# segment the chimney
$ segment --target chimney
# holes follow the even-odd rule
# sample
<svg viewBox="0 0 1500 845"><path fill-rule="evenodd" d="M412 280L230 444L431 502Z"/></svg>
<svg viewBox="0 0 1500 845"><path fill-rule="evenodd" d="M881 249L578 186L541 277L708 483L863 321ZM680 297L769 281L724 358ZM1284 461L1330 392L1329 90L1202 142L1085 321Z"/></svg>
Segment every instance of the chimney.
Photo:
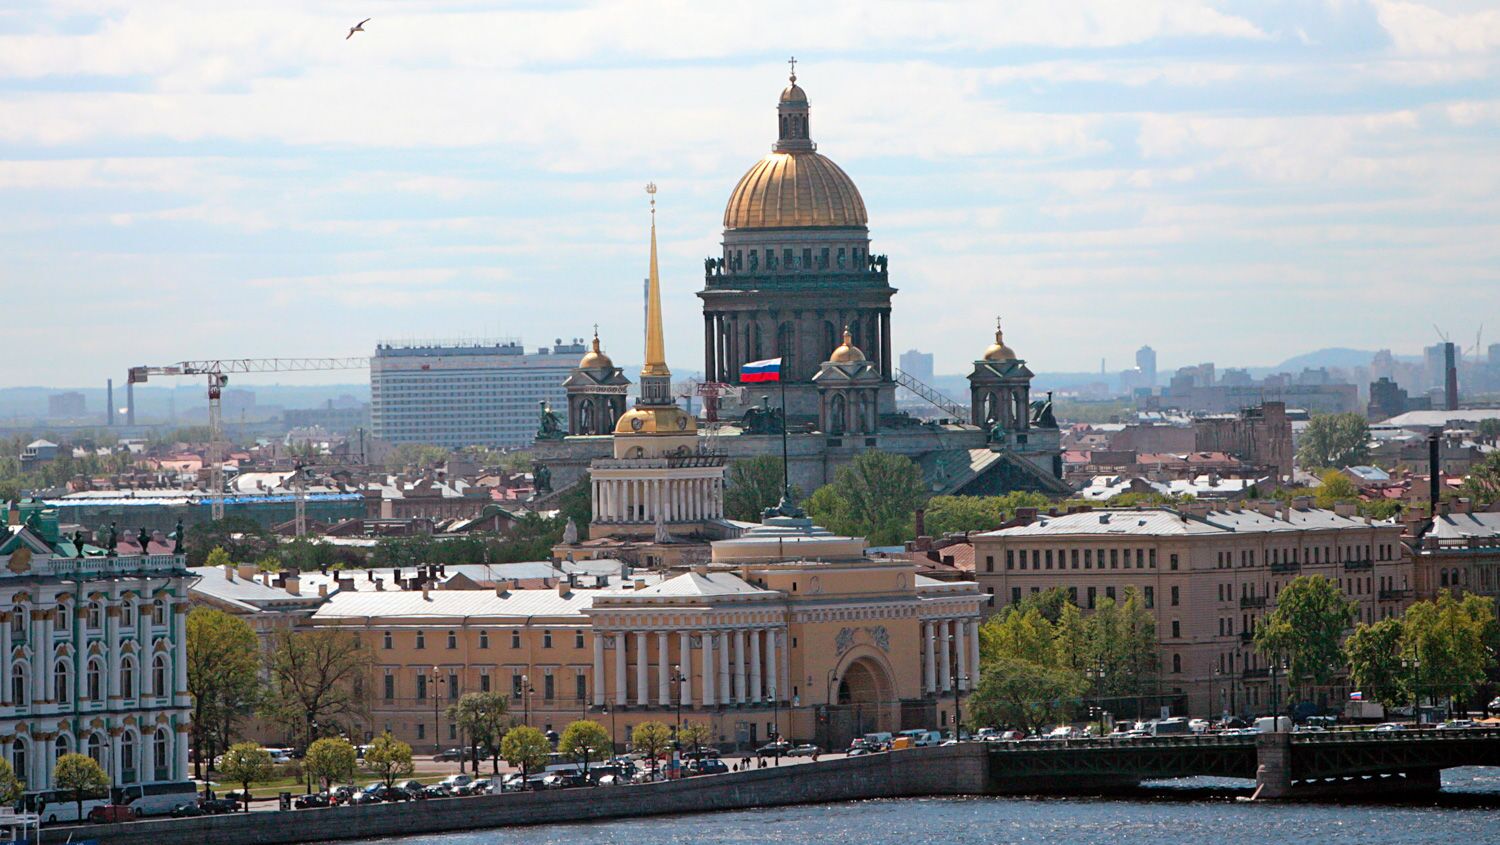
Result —
<svg viewBox="0 0 1500 845"><path fill-rule="evenodd" d="M300 576L296 573L288 573L283 580L285 591L291 595L300 596Z"/></svg>
<svg viewBox="0 0 1500 845"><path fill-rule="evenodd" d="M1428 439L1429 481L1429 499L1435 504L1440 498L1440 478L1441 472L1440 449L1440 431L1434 430L1429 432Z"/></svg>
<svg viewBox="0 0 1500 845"><path fill-rule="evenodd" d="M915 510L915 535L919 538L926 534L925 519L925 509L919 508Z"/></svg>
<svg viewBox="0 0 1500 845"><path fill-rule="evenodd" d="M1472 512L1472 503L1470 499L1466 497L1463 497L1453 500L1452 509L1453 513L1460 514L1467 514Z"/></svg>
<svg viewBox="0 0 1500 845"><path fill-rule="evenodd" d="M644 589L646 585L645 579L637 578L633 580L633 588L638 591Z"/></svg>
<svg viewBox="0 0 1500 845"><path fill-rule="evenodd" d="M224 576L227 581L232 582L235 580L235 567L231 564L226 564L222 566L224 575Z"/></svg>
<svg viewBox="0 0 1500 845"><path fill-rule="evenodd" d="M135 426L135 414L134 399L133 382L127 379L126 404L126 424L130 426Z"/></svg>
<svg viewBox="0 0 1500 845"><path fill-rule="evenodd" d="M1445 342L1444 346L1445 366L1445 409L1451 411L1458 410L1458 388L1456 358L1456 345L1451 342Z"/></svg>
<svg viewBox="0 0 1500 845"><path fill-rule="evenodd" d="M430 585L424 581L421 588L424 601L431 601Z"/></svg>
<svg viewBox="0 0 1500 845"><path fill-rule="evenodd" d="M113 380L111 378L107 380L107 389L106 426L113 426L116 413L113 396Z"/></svg>
<svg viewBox="0 0 1500 845"><path fill-rule="evenodd" d="M1350 502L1340 502L1335 504L1334 509L1337 516L1351 518L1357 514L1357 504Z"/></svg>
<svg viewBox="0 0 1500 845"><path fill-rule="evenodd" d="M326 598L328 595L328 584L324 583L320 583L318 586L318 596L321 598Z"/></svg>
<svg viewBox="0 0 1500 845"><path fill-rule="evenodd" d="M258 568L253 564L240 564L238 567L238 573L241 579L247 581L254 581Z"/></svg>
<svg viewBox="0 0 1500 845"><path fill-rule="evenodd" d="M559 597L567 597L572 592L570 580L559 579L557 583L557 593Z"/></svg>
<svg viewBox="0 0 1500 845"><path fill-rule="evenodd" d="M495 593L498 598L507 598L510 592L508 588L509 581L505 579L502 579L496 582Z"/></svg>
<svg viewBox="0 0 1500 845"><path fill-rule="evenodd" d="M378 591L383 591L385 588L385 584L384 579L374 579L375 589Z"/></svg>

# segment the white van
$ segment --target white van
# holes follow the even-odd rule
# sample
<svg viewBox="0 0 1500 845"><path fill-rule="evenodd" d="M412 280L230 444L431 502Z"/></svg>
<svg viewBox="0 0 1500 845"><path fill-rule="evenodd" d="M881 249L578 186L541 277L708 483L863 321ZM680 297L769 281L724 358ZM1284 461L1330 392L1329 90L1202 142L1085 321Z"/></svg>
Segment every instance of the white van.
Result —
<svg viewBox="0 0 1500 845"><path fill-rule="evenodd" d="M1290 718L1285 716L1256 717L1254 725L1255 731L1259 733L1288 732L1292 731L1292 723Z"/></svg>
<svg viewBox="0 0 1500 845"><path fill-rule="evenodd" d="M179 805L194 801L197 796L196 784L190 781L180 782L130 785L114 788L113 795L115 803L127 805L131 807L135 815L142 817L168 815Z"/></svg>

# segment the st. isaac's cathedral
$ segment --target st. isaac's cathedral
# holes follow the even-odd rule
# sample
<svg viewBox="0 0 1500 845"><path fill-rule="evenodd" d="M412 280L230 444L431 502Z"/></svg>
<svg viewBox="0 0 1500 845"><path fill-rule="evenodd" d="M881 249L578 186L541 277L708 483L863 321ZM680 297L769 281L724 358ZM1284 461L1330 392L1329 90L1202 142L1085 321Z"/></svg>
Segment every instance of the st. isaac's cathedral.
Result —
<svg viewBox="0 0 1500 845"><path fill-rule="evenodd" d="M533 453L554 495L590 476L596 504L591 536L650 537L721 534L723 465L734 460L781 453L785 425L791 484L808 493L832 480L838 468L868 449L908 456L920 466L932 494L995 494L1021 489L1066 494L1061 477L1060 436L1049 399L1031 400L1029 367L996 329L991 345L976 338L967 420L923 421L896 410L897 374L892 353L893 296L888 257L871 252L867 210L855 182L813 143L808 96L793 73L777 104L778 137L770 153L751 166L732 191L725 208L722 249L704 262L703 308L705 381L730 387L717 406L718 424L704 426L675 406L662 349L659 301L648 303L648 338L640 401L626 411L627 379L602 348L599 337L565 382L569 400L566 434L540 435ZM780 357L786 415L781 418L781 385L741 384L741 367L748 362ZM646 481L647 496L630 498L631 480L642 473L664 477ZM650 297L659 298L653 210ZM663 494L649 486L679 475L685 491ZM653 508L676 495L677 506ZM669 419L672 431L656 430Z"/></svg>

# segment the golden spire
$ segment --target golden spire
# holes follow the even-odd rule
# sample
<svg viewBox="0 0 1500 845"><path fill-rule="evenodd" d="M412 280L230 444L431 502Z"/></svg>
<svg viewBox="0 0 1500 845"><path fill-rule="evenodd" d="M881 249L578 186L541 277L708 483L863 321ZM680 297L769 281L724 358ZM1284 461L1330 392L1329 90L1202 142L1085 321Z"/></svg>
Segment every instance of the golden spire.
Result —
<svg viewBox="0 0 1500 845"><path fill-rule="evenodd" d="M669 376L670 372L665 361L664 342L655 222L655 194L657 189L654 183L648 183L646 191L650 197L651 218L650 249L645 359L642 376Z"/></svg>

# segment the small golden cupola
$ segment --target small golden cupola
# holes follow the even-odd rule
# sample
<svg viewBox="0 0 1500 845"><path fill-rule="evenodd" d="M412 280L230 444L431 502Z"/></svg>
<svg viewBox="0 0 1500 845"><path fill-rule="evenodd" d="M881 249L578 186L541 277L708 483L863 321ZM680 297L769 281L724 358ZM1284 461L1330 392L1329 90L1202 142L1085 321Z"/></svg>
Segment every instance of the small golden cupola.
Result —
<svg viewBox="0 0 1500 845"><path fill-rule="evenodd" d="M614 366L611 358L601 350L600 340L596 327L592 342L592 348L581 359L578 365L579 369L606 369Z"/></svg>
<svg viewBox="0 0 1500 845"><path fill-rule="evenodd" d="M983 352L982 360L994 362L1017 360L1017 356L1014 350L1004 343L1003 334L1000 323L1000 318L996 318L995 342Z"/></svg>
<svg viewBox="0 0 1500 845"><path fill-rule="evenodd" d="M844 364L863 362L867 358L858 347L854 345L851 333L847 325L843 332L842 344L833 351L829 359L830 362Z"/></svg>

